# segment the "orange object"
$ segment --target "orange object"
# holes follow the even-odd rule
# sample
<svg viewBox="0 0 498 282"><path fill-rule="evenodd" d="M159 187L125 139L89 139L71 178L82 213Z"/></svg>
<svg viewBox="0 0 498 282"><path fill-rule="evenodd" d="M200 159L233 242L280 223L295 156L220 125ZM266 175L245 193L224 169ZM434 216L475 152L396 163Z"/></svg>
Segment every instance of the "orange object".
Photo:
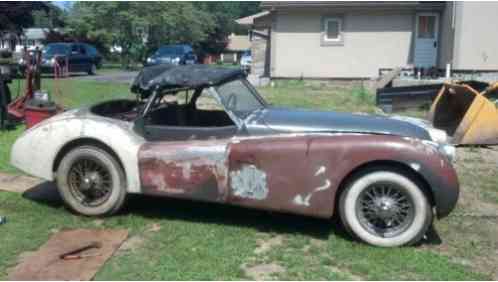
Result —
<svg viewBox="0 0 498 282"><path fill-rule="evenodd" d="M498 144L498 110L496 104L498 93L498 84L490 85L483 91L479 93L477 90L466 84L445 84L440 91L431 107L428 118L435 128L443 129L448 135L452 136L452 143L457 144L468 145L472 144L477 145L485 145Z"/></svg>

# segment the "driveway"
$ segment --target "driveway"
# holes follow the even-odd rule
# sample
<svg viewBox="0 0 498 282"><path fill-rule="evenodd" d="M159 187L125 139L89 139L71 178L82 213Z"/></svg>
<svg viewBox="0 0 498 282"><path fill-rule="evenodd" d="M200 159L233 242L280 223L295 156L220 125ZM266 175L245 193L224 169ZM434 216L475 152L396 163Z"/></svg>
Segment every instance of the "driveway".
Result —
<svg viewBox="0 0 498 282"><path fill-rule="evenodd" d="M80 75L72 76L70 77L72 78L84 80L89 80L101 82L122 83L130 84L136 76L138 73L138 71L126 71L116 70L116 71L100 73L99 74L98 70L96 75L86 75L78 76Z"/></svg>

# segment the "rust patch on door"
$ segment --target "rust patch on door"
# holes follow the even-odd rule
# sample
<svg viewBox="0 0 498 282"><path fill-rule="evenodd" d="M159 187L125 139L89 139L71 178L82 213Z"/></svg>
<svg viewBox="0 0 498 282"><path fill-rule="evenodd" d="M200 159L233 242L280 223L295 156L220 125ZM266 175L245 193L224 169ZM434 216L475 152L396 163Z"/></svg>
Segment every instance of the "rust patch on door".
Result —
<svg viewBox="0 0 498 282"><path fill-rule="evenodd" d="M166 195L175 197L195 199L215 202L222 201L226 194L227 170L226 158L227 152L227 142L207 141L200 141L198 142L153 142L143 145L139 152L139 166L142 188L143 192L147 194Z"/></svg>

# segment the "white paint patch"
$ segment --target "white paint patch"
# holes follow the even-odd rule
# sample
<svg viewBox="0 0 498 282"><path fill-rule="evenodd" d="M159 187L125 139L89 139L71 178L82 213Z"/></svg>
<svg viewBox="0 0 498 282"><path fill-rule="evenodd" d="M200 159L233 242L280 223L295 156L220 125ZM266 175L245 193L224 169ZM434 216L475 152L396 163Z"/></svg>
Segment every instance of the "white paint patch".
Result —
<svg viewBox="0 0 498 282"><path fill-rule="evenodd" d="M189 162L187 162L182 164L182 174L184 175L182 175L184 179L190 179L191 175L191 163Z"/></svg>
<svg viewBox="0 0 498 282"><path fill-rule="evenodd" d="M245 165L239 170L230 172L231 189L233 190L235 196L243 198L255 199L260 200L267 198L268 194L268 190L266 173L253 165Z"/></svg>
<svg viewBox="0 0 498 282"><path fill-rule="evenodd" d="M315 172L315 176L317 176L326 172L326 167L324 166L320 166L318 170Z"/></svg>
<svg viewBox="0 0 498 282"><path fill-rule="evenodd" d="M326 179L324 184L314 189L313 192L309 193L308 195L304 196L300 194L295 196L293 200L293 203L303 206L310 206L310 200L313 194L317 192L326 190L330 188L331 184L330 180L328 179Z"/></svg>
<svg viewBox="0 0 498 282"><path fill-rule="evenodd" d="M309 206L310 204L309 202L311 198L312 193L310 193L310 194L305 197L304 197L301 195L297 195L293 200L294 203L298 205L305 206Z"/></svg>
<svg viewBox="0 0 498 282"><path fill-rule="evenodd" d="M325 184L316 188L314 191L315 192L322 191L327 189L331 186L331 182L327 179L325 182Z"/></svg>

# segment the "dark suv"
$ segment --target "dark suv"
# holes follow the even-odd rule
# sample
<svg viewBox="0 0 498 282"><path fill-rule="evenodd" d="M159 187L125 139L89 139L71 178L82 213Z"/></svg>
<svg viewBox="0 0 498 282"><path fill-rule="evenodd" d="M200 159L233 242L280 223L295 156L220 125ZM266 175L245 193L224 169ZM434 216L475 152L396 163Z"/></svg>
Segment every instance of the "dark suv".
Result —
<svg viewBox="0 0 498 282"><path fill-rule="evenodd" d="M42 51L41 66L41 71L44 73L53 73L57 62L63 68L68 62L68 72L85 72L91 75L96 73L97 68L100 68L102 61L102 57L96 49L95 47L85 43L50 43L45 46ZM26 63L21 59L20 63L22 71Z"/></svg>
<svg viewBox="0 0 498 282"><path fill-rule="evenodd" d="M154 53L148 58L144 64L146 66L161 64L172 64L176 65L197 64L197 56L194 54L193 49L190 45L182 44L177 45L166 45L162 46Z"/></svg>

